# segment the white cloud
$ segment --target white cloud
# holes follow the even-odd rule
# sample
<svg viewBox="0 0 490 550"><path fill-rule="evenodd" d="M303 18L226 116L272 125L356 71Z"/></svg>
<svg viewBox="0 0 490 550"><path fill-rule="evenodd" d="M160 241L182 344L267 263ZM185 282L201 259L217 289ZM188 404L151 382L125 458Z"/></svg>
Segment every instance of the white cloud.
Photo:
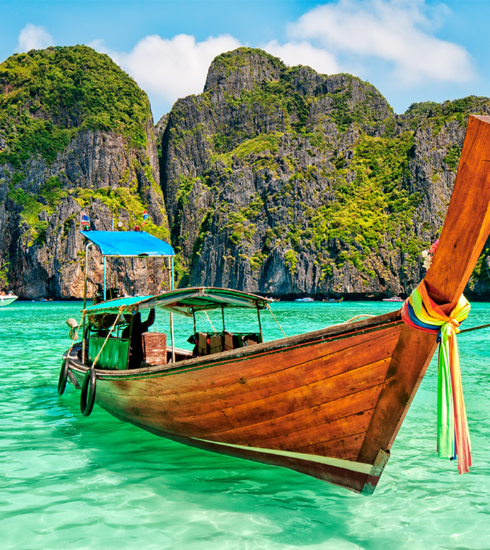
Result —
<svg viewBox="0 0 490 550"><path fill-rule="evenodd" d="M178 98L193 94L202 93L209 66L214 58L221 53L236 49L241 45L239 41L230 35L224 35L216 37L210 37L201 42L197 42L194 36L182 34L169 39L164 39L157 35L148 36L139 41L130 53L112 51L106 48L102 41L96 41L89 45L100 52L106 53L135 79L141 87L151 95L157 96L166 101L172 103Z"/></svg>
<svg viewBox="0 0 490 550"><path fill-rule="evenodd" d="M102 40L96 40L89 45L98 51L107 54L136 80L151 98L152 105L159 105L163 102L170 106L180 97L202 93L209 67L213 59L219 54L236 49L242 45L239 40L229 35L208 38L201 42L197 42L194 36L182 34L167 40L157 35L147 36L138 42L131 52L119 52L107 48ZM290 42L282 45L274 40L263 46L266 51L280 58L289 65L309 65L319 72L330 74L338 72L338 66L333 55L324 49L318 48L307 42Z"/></svg>
<svg viewBox="0 0 490 550"><path fill-rule="evenodd" d="M291 66L298 65L309 65L318 72L324 74L334 74L340 71L336 59L331 53L324 49L315 47L308 42L290 42L280 45L275 39L267 44L260 46L265 50L271 54L281 59L287 64Z"/></svg>
<svg viewBox="0 0 490 550"><path fill-rule="evenodd" d="M447 10L445 6L435 9L429 9L423 0L341 0L311 9L288 28L291 38L311 41L337 54L347 54L362 57L372 56L391 63L394 68L395 75L403 84L415 84L432 81L461 83L470 80L473 75L471 59L467 51L460 45L440 39L431 34L435 27L439 25Z"/></svg>
<svg viewBox="0 0 490 550"><path fill-rule="evenodd" d="M47 31L45 27L35 25L28 23L21 31L19 35L17 49L18 53L30 51L32 49L42 49L54 45L54 41L51 35Z"/></svg>

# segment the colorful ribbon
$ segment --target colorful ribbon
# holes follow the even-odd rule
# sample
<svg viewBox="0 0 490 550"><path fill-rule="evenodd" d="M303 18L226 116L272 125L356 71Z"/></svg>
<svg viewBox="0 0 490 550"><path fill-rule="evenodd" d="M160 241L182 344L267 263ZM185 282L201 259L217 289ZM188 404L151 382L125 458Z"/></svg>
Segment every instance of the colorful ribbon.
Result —
<svg viewBox="0 0 490 550"><path fill-rule="evenodd" d="M405 323L413 328L434 334L438 334L440 342L438 364L438 455L442 458L454 458L458 454L458 469L460 474L469 472L471 464L471 445L463 395L458 349L456 336L460 323L466 319L470 310L470 305L462 294L457 305L449 315L445 314L439 306L429 296L423 280L405 302L402 308L401 315Z"/></svg>

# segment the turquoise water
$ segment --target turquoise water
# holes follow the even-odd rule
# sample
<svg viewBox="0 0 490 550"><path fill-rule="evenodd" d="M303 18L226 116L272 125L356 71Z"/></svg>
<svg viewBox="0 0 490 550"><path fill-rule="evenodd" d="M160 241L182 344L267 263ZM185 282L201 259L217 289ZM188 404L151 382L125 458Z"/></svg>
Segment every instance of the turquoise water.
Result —
<svg viewBox="0 0 490 550"><path fill-rule="evenodd" d="M0 548L21 550L72 549L130 550L137 549L219 550L352 549L490 549L490 415L489 330L469 333L459 338L464 388L472 441L474 466L470 474L458 476L456 463L436 458L436 375L434 362L430 367L394 445L391 458L374 495L367 498L293 472L200 451L164 440L117 420L96 406L90 418L83 418L79 410L79 393L70 384L62 398L56 392L61 353L69 346L67 317L79 317L80 303L16 303L0 310L0 358L2 398L0 402ZM273 303L273 310L288 335L327 326L362 313L380 314L396 309L396 304L355 302L338 304ZM490 322L490 304L474 304L467 327ZM256 316L243 312L228 328L255 330ZM181 346L192 331L192 323L176 317L176 332ZM269 314L263 315L263 327L268 340L282 334ZM211 322L220 327L220 315L211 314ZM200 321L203 329L207 323L204 315Z"/></svg>

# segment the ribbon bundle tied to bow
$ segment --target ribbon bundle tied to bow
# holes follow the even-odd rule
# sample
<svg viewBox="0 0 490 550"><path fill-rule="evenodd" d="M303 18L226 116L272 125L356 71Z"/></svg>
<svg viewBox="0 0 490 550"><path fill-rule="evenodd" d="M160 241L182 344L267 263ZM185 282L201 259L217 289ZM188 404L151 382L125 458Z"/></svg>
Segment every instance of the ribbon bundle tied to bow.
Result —
<svg viewBox="0 0 490 550"><path fill-rule="evenodd" d="M406 324L416 329L439 335L440 343L438 365L438 455L442 458L454 458L458 454L458 469L460 474L468 472L471 465L471 446L463 394L458 349L456 335L459 331L459 324L467 318L471 306L462 294L458 303L450 314L446 315L442 310L429 296L423 280L405 302L402 308L402 318Z"/></svg>

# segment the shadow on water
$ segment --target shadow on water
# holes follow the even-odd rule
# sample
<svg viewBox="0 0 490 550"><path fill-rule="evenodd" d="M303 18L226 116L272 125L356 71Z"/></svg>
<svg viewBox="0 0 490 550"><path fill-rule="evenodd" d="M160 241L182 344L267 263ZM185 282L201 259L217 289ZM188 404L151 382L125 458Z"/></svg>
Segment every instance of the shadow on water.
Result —
<svg viewBox="0 0 490 550"><path fill-rule="evenodd" d="M487 548L490 535L488 494L490 490L490 461L486 452L490 438L490 383L488 369L487 334L474 332L460 338L467 408L472 436L475 467L470 475L458 477L456 464L435 458L435 407L436 368L432 364L393 448L392 456L375 494L367 498L285 469L275 468L210 453L165 440L117 420L97 406L89 419L79 413L79 393L70 386L60 399L56 389L61 354L68 344L65 318L75 316L81 304L19 304L7 318L0 316L0 358L3 398L0 403L0 432L3 440L0 450L1 493L0 530L4 548L34 549L57 548L133 549L139 547L217 550L236 549L361 549ZM364 313L391 311L385 304L350 303L333 306L280 304L274 306L288 335L300 330L311 330ZM475 325L490 317L490 306L477 304L471 322ZM253 319L245 316L236 323L253 323ZM266 329L280 331L267 321Z"/></svg>

